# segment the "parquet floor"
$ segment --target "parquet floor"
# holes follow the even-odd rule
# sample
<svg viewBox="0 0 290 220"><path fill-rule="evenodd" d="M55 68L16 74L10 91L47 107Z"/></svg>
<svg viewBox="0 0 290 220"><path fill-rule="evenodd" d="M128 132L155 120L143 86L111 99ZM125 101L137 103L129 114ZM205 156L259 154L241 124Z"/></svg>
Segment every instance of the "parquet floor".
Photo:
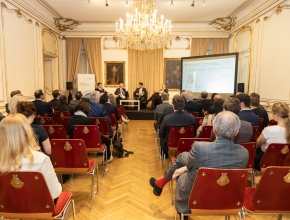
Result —
<svg viewBox="0 0 290 220"><path fill-rule="evenodd" d="M102 179L101 165L99 165L99 193L94 195L93 202L93 209L91 213L89 208L91 179L90 176L80 175L75 175L73 179L68 181L63 185L64 191L72 191L76 209L76 215L78 220L93 220L97 219L102 220L145 220L149 219L156 220L173 220L175 215L175 209L171 205L171 200L169 188L165 187L161 196L157 197L153 195L152 188L149 184L150 176L159 177L163 175L163 170L159 154L159 148L156 139L156 133L153 127L153 121L135 121L131 120L128 126L124 125L122 133L123 143L126 150L134 151L134 154L126 158L115 158L112 162L108 164L109 170L105 175L105 179ZM276 215L253 215L246 218L252 220L269 220L276 219ZM209 220L220 220L225 218L221 216L197 217L191 217L191 219L200 220L204 219ZM91 157L96 159L101 162L101 155ZM282 219L290 220L290 215L285 215ZM238 216L231 216L231 219L238 219ZM71 213L69 213L68 219L72 219Z"/></svg>

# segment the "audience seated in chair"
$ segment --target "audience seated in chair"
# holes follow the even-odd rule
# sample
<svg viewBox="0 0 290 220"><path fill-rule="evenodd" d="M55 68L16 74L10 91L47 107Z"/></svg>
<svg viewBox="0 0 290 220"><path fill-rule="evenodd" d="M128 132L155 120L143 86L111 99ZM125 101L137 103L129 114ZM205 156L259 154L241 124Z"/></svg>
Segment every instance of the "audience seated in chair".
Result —
<svg viewBox="0 0 290 220"><path fill-rule="evenodd" d="M203 91L200 95L200 99L196 100L196 102L200 103L202 107L202 109L208 109L210 105L211 106L212 104L212 100L208 99L207 100L208 94L206 91Z"/></svg>
<svg viewBox="0 0 290 220"><path fill-rule="evenodd" d="M52 107L57 107L59 102L58 98L59 98L60 95L59 90L54 90L52 93L53 99L47 103Z"/></svg>
<svg viewBox="0 0 290 220"><path fill-rule="evenodd" d="M200 102L193 102L193 95L194 95L192 91L188 90L187 90L183 92L182 95L185 99L185 106L184 110L186 110L188 112L198 112L199 114L199 116L201 116L202 110L202 106Z"/></svg>
<svg viewBox="0 0 290 220"><path fill-rule="evenodd" d="M267 149L270 143L290 143L290 122L289 115L290 113L288 104L283 102L278 102L273 105L272 108L273 119L279 124L273 126L269 126L265 128L264 128L256 143L257 144L257 148L255 160L255 169L260 170L260 161L264 153Z"/></svg>
<svg viewBox="0 0 290 220"><path fill-rule="evenodd" d="M140 108L146 109L147 104L145 103L147 103L147 99L148 93L146 89L146 88L143 87L143 83L141 81L139 84L139 87L134 91L133 96L135 100L140 100Z"/></svg>
<svg viewBox="0 0 290 220"><path fill-rule="evenodd" d="M168 107L169 109L170 107L172 111L170 111L170 113L174 111L173 110L172 106L168 101L168 94L166 93L162 93L161 96L162 103L156 106L155 112L154 115L155 122L154 123L155 130L157 130L158 126L158 125L160 121L159 121L163 113L164 109Z"/></svg>
<svg viewBox="0 0 290 220"><path fill-rule="evenodd" d="M68 107L71 114L72 116L74 113L74 108L76 104L80 101L83 95L81 92L82 91L78 91L77 93L76 91L75 97L76 99L75 100L71 100L69 103Z"/></svg>
<svg viewBox="0 0 290 220"><path fill-rule="evenodd" d="M262 118L264 119L262 129L265 127L267 127L269 122L269 119L267 111L262 106L260 107L259 108L260 104L260 100L258 98L254 97L250 99L252 100L251 101L250 105L252 112L253 112L258 116L260 117L258 118Z"/></svg>
<svg viewBox="0 0 290 220"><path fill-rule="evenodd" d="M14 95L18 95L23 96L20 90L14 90L16 91L12 91L10 94L11 99ZM9 106L8 108L9 104L10 103L6 103L5 105L5 109L8 114L10 113Z"/></svg>
<svg viewBox="0 0 290 220"><path fill-rule="evenodd" d="M251 124L250 123L243 120L240 120L240 128L238 133L234 138L234 142L237 143L251 142L252 141L253 133L253 129ZM237 98L231 97L229 97L224 101L223 106L224 110L227 110L232 112L236 114L237 116L239 113L241 108L240 106L240 102ZM215 136L213 131L210 138L213 142L215 140Z"/></svg>
<svg viewBox="0 0 290 220"><path fill-rule="evenodd" d="M108 95L109 94L105 93L100 97L100 104L101 104L105 107L107 114L109 114L114 113L116 117L116 120L119 120L120 119L120 115L119 115L117 107L111 104L111 100ZM115 98L112 99L114 99L113 101L114 103Z"/></svg>
<svg viewBox="0 0 290 220"><path fill-rule="evenodd" d="M185 104L184 98L179 95L175 95L172 100L173 106L175 111L172 113L165 116L162 122L162 124L160 128L159 135L160 140L161 148L166 156L167 158L168 154L168 149L167 142L168 136L170 129L170 127L175 126L192 126L196 127L196 123L195 118L194 116L184 112L184 108Z"/></svg>
<svg viewBox="0 0 290 220"><path fill-rule="evenodd" d="M66 111L70 111L69 110L67 103L67 97L64 95L60 95L62 96L59 96L58 104L55 110L58 111L62 112Z"/></svg>
<svg viewBox="0 0 290 220"><path fill-rule="evenodd" d="M53 110L51 106L46 102L42 101L44 100L44 94L42 90L37 90L36 92L35 90L34 97L35 95L35 100L33 101L34 105L35 103L36 111L37 116L38 114L47 113L49 117L53 117Z"/></svg>
<svg viewBox="0 0 290 220"><path fill-rule="evenodd" d="M238 115L241 120L247 121L251 123L253 127L254 126L259 126L259 116L258 116L253 112L251 111L250 106L250 96L246 94L240 94L235 96L237 97L235 98L239 99L240 103L241 109L240 113Z"/></svg>
<svg viewBox="0 0 290 220"><path fill-rule="evenodd" d="M152 110L156 108L156 106L160 104L161 102L161 94L166 93L168 93L168 88L167 90L165 84L163 84L162 83L161 88L158 92L154 92L152 96L147 100L146 104L147 104L151 101L152 101L151 103L151 107L150 109Z"/></svg>
<svg viewBox="0 0 290 220"><path fill-rule="evenodd" d="M176 196L175 203L177 212L182 213L190 213L190 209L188 205L188 201L190 193L195 177L197 170L201 167L237 169L246 168L248 161L248 151L240 145L232 143L234 136L237 135L240 127L240 121L237 115L229 111L223 111L216 116L213 122L214 129L217 139L213 142L198 142L194 143L190 152L186 152L179 154L177 158L168 171L165 176L158 179L152 178L150 180L150 184L153 188L153 193L157 196L161 195L163 187L171 180L177 180Z"/></svg>
<svg viewBox="0 0 290 220"><path fill-rule="evenodd" d="M215 100L219 99L222 100L222 96L220 94L214 93L213 92L211 99L213 104L214 100ZM208 107L208 112L209 114L213 114L214 113L214 109L213 105L212 105Z"/></svg>
<svg viewBox="0 0 290 220"><path fill-rule="evenodd" d="M13 171L39 171L43 174L45 179L51 195L53 199L57 199L60 194L61 194L62 190L61 184L59 183L50 160L50 158L41 152L39 152L40 149L37 142L36 142L33 130L30 125L28 119L24 115L20 114L14 114L6 117L1 121L0 126L0 145L2 149L0 156L0 173L3 173Z"/></svg>

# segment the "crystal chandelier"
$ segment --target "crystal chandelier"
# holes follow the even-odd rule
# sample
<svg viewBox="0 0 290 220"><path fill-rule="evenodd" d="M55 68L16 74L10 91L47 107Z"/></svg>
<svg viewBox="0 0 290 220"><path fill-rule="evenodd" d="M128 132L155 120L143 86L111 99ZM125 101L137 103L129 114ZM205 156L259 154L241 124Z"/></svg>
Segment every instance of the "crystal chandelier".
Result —
<svg viewBox="0 0 290 220"><path fill-rule="evenodd" d="M170 20L165 20L162 14L159 21L158 17L157 19L156 0L134 0L133 5L134 10L133 10L132 14L127 13L125 23L121 18L119 23L116 21L116 40L119 41L119 46L124 48L128 46L130 48L140 50L149 50L153 49L162 48L171 40L170 36L172 27Z"/></svg>

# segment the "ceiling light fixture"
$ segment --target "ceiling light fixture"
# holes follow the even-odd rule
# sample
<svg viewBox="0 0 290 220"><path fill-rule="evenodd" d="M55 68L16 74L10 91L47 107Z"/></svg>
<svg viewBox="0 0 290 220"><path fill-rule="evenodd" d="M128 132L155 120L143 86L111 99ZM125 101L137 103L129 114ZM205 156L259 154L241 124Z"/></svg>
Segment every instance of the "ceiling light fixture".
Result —
<svg viewBox="0 0 290 220"><path fill-rule="evenodd" d="M171 40L171 35L170 37L172 26L170 20L165 20L162 14L159 20L157 17L156 0L133 0L133 11L130 15L128 12L126 15L126 20L124 21L120 18L120 22L116 22L116 40L119 41L119 46L123 48L128 47L133 49L142 50L149 50L153 49L162 48Z"/></svg>
<svg viewBox="0 0 290 220"><path fill-rule="evenodd" d="M174 6L173 1L174 0L171 0L171 2L170 6Z"/></svg>
<svg viewBox="0 0 290 220"><path fill-rule="evenodd" d="M128 0L126 0L126 2L125 7L129 7L129 5Z"/></svg>
<svg viewBox="0 0 290 220"><path fill-rule="evenodd" d="M92 4L91 0L88 0L88 4Z"/></svg>
<svg viewBox="0 0 290 220"><path fill-rule="evenodd" d="M206 5L206 0L203 0L203 5Z"/></svg>
<svg viewBox="0 0 290 220"><path fill-rule="evenodd" d="M194 4L194 0L193 1L191 5L191 7L192 7L196 6Z"/></svg>
<svg viewBox="0 0 290 220"><path fill-rule="evenodd" d="M107 2L107 0L106 1L106 5L104 6L108 7L109 5Z"/></svg>

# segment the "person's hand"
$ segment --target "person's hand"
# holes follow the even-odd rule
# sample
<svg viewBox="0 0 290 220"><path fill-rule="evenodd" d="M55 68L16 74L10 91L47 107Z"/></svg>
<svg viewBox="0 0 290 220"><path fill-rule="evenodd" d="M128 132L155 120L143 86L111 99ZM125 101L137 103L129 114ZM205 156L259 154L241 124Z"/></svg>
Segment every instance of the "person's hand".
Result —
<svg viewBox="0 0 290 220"><path fill-rule="evenodd" d="M172 177L172 180L175 181L177 177L181 175L186 172L187 168L185 165L184 167L182 167L178 169L176 169Z"/></svg>

